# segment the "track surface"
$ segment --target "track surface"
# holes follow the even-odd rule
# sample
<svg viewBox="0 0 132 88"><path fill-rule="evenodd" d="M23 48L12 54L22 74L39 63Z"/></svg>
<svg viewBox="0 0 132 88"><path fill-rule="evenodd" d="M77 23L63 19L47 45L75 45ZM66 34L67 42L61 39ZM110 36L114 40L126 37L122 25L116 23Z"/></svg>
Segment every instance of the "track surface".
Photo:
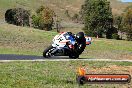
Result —
<svg viewBox="0 0 132 88"><path fill-rule="evenodd" d="M74 59L69 59L68 57L64 56L59 57L45 58L42 56L28 55L21 55L7 54L0 54L0 62L4 62L17 61L72 61L70 60L75 61L75 60L78 61L76 60L90 61L110 61L119 62L123 61L126 62L124 61L131 62L132 62L132 60L119 60L105 59L92 59L88 58L90 59L86 58Z"/></svg>
<svg viewBox="0 0 132 88"><path fill-rule="evenodd" d="M51 59L70 59L66 56L56 57L49 58L45 58L42 56L28 55L23 55L9 54L0 54L0 60L38 60L42 59L40 60Z"/></svg>
<svg viewBox="0 0 132 88"><path fill-rule="evenodd" d="M0 60L32 60L39 59L43 59L45 58L41 56L27 55L22 55L8 54L0 54Z"/></svg>

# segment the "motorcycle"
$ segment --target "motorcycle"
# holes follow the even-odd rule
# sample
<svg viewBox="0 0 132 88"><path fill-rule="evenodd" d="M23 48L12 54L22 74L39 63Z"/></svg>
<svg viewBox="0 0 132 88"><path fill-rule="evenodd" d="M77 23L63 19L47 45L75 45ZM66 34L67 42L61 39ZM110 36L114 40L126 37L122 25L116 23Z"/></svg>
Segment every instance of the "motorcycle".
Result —
<svg viewBox="0 0 132 88"><path fill-rule="evenodd" d="M74 48L70 45L72 44L73 45L77 42L69 40L68 37L72 37L67 33L63 33L56 35L53 39L52 41L54 42L47 48L43 51L43 57L48 58L54 56L69 56L69 58L77 58L80 56L76 54L74 56L72 53L71 48Z"/></svg>
<svg viewBox="0 0 132 88"><path fill-rule="evenodd" d="M47 48L43 51L43 57L48 58L54 56L69 56L69 58L75 58L73 59L79 58L79 55L77 53L73 53L72 51L74 47L75 46L70 46L72 45L76 45L76 48L78 46L76 41L71 41L74 40L72 36L65 32L63 33L61 33L55 36L52 41L53 43ZM91 37L85 37L86 41L86 45L92 44L91 43L91 39L92 41Z"/></svg>

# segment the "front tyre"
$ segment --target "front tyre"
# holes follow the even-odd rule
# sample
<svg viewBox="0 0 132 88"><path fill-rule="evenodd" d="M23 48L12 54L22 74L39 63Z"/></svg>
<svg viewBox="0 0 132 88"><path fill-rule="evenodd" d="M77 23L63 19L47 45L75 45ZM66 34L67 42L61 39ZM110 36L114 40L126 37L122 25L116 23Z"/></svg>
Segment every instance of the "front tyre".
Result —
<svg viewBox="0 0 132 88"><path fill-rule="evenodd" d="M50 46L46 48L43 52L43 57L48 58L52 56L51 52L55 49L53 47L51 44Z"/></svg>

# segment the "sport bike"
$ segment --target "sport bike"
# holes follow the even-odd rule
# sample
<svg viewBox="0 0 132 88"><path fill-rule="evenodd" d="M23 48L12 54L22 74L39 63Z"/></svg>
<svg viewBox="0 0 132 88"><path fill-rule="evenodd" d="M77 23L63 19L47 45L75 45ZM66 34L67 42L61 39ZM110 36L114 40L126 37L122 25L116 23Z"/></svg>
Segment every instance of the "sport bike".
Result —
<svg viewBox="0 0 132 88"><path fill-rule="evenodd" d="M69 58L75 58L73 59L79 58L79 55L74 53L74 55L72 51L74 47L75 46L72 46L76 44L77 46L77 43L73 37L74 36L69 35L68 33L64 32L65 33L61 33L55 36L52 41L53 43L43 51L43 57L48 58L54 56L69 56ZM86 37L86 45L92 44L91 43L91 39L89 44L88 38L89 40L89 38Z"/></svg>

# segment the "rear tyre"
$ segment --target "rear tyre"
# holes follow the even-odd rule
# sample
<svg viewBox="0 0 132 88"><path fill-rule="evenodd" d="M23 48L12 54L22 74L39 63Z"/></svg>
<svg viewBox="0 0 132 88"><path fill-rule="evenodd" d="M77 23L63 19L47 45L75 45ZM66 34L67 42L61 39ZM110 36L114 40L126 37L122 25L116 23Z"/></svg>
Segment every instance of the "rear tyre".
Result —
<svg viewBox="0 0 132 88"><path fill-rule="evenodd" d="M43 51L43 57L48 58L52 56L51 52L54 50L53 46L51 45Z"/></svg>

